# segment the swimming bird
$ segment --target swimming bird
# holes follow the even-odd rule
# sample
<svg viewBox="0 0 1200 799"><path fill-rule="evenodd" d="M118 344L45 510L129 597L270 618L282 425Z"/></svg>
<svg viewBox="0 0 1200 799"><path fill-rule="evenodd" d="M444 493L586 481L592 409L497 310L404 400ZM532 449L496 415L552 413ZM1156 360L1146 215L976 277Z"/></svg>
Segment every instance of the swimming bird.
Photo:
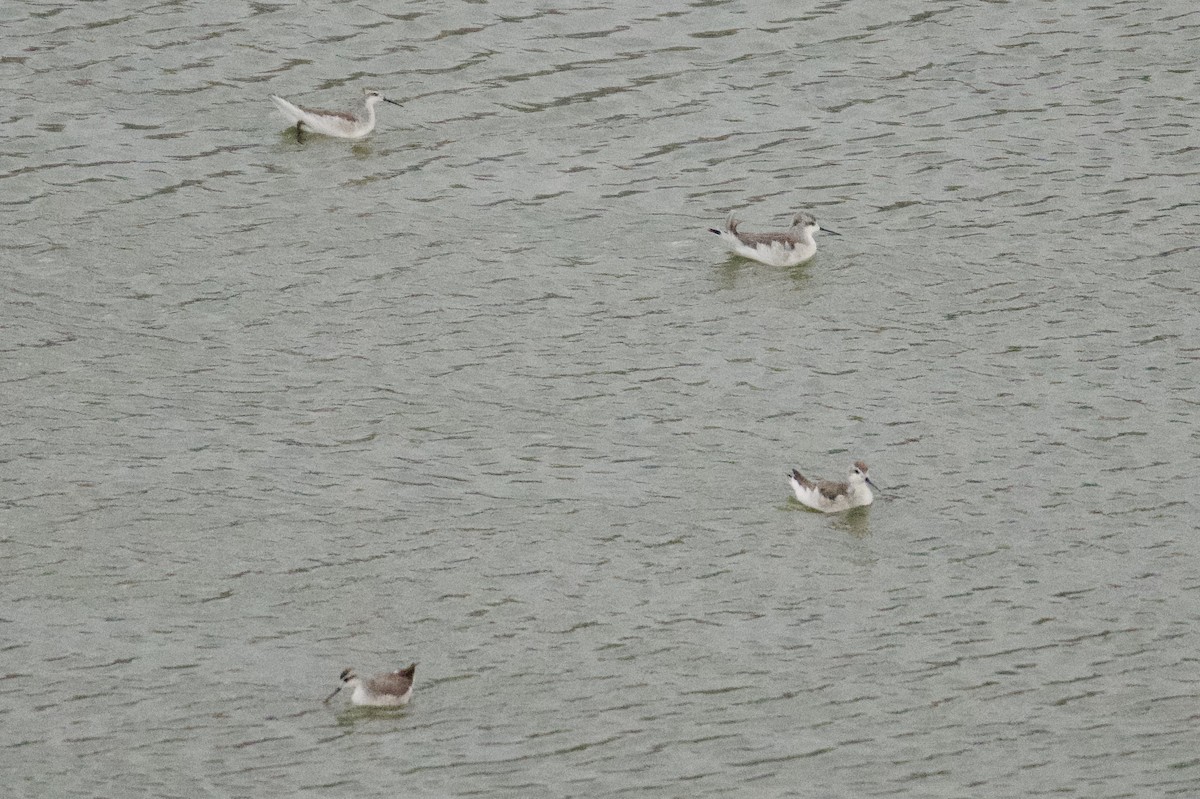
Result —
<svg viewBox="0 0 1200 799"><path fill-rule="evenodd" d="M340 675L340 684L323 702L328 703L344 686L353 687L351 702L356 705L397 707L407 704L412 697L415 668L418 664L414 663L407 668L388 673L380 674L365 680L357 676L353 669L347 668Z"/></svg>
<svg viewBox="0 0 1200 799"><path fill-rule="evenodd" d="M870 505L873 501L872 487L878 488L869 478L867 465L861 461L857 461L851 465L847 482L834 482L821 480L815 483L793 469L788 479L798 501L810 508L827 513L840 512L854 507Z"/></svg>
<svg viewBox="0 0 1200 799"><path fill-rule="evenodd" d="M374 129L376 122L375 106L380 102L387 102L398 106L402 104L384 97L379 91L364 90L364 96L358 107L353 111L332 111L306 108L298 106L279 96L272 94L270 99L285 118L296 125L297 141L302 140L302 132L304 126L319 134L334 137L356 139L364 137Z"/></svg>
<svg viewBox="0 0 1200 799"><path fill-rule="evenodd" d="M741 233L738 229L740 222L732 216L728 218L725 229L709 228L709 232L718 235L731 250L740 256L774 266L793 266L811 259L818 249L813 234L820 230L835 235L839 235L834 231L821 227L810 212L799 212L794 216L792 228L784 232L766 233Z"/></svg>

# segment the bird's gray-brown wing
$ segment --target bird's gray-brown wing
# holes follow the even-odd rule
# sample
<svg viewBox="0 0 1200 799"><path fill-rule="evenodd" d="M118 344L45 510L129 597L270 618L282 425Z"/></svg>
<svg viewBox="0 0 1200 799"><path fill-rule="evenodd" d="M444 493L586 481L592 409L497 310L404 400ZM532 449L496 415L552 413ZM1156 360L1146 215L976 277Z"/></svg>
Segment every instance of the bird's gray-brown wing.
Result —
<svg viewBox="0 0 1200 799"><path fill-rule="evenodd" d="M786 248L791 248L799 244L799 240L787 232L765 233L745 233L738 230L741 221L731 216L727 220L726 229L744 244L752 248L762 244L769 246L776 243Z"/></svg>
<svg viewBox="0 0 1200 799"><path fill-rule="evenodd" d="M809 479L805 477L797 470L793 469L790 476L799 483L803 488L812 489L816 487Z"/></svg>
<svg viewBox="0 0 1200 799"><path fill-rule="evenodd" d="M385 694L402 695L407 692L413 683L413 667L374 677L367 681L367 686L372 692Z"/></svg>
<svg viewBox="0 0 1200 799"><path fill-rule="evenodd" d="M312 108L297 106L307 113L319 116L329 116L341 118L353 123L357 121L356 117L352 113L345 111L338 111Z"/></svg>
<svg viewBox="0 0 1200 799"><path fill-rule="evenodd" d="M848 484L844 482L821 481L816 485L822 495L831 500L835 499L840 495L848 494Z"/></svg>
<svg viewBox="0 0 1200 799"><path fill-rule="evenodd" d="M778 244L786 248L791 248L796 246L800 242L789 233L744 233L732 230L740 241L750 247L755 247L761 244L769 246L774 244Z"/></svg>

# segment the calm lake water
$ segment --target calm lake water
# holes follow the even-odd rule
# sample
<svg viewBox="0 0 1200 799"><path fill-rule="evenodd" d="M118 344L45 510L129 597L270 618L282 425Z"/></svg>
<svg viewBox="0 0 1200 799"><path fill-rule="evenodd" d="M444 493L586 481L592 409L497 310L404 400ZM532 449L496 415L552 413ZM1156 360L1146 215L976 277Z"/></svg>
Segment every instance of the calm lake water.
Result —
<svg viewBox="0 0 1200 799"><path fill-rule="evenodd" d="M1200 13L1191 2L690 2L305 4L15 1L0 7L2 372L0 398L0 762L8 796L637 797L1192 797L1200 795L1200 593L1197 270ZM705 229L735 210L750 230L781 228L802 208L834 230L810 264L782 270L730 257ZM386 92L378 129L362 142L290 136L267 94L321 107L349 106L365 86ZM789 496L787 470L838 478L859 458L882 488L874 506L837 517L808 512ZM390 714L321 703L347 665L369 674L419 661L414 703Z"/></svg>

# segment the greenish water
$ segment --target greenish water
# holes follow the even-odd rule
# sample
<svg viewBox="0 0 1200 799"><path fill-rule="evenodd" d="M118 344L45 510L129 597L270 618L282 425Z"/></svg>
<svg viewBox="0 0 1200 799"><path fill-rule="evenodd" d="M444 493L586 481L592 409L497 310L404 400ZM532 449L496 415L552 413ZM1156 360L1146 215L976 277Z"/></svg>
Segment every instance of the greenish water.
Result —
<svg viewBox="0 0 1200 799"><path fill-rule="evenodd" d="M0 765L12 796L1081 796L1191 796L1200 791L1194 735L1200 587L1197 535L1195 150L1200 146L1194 58L1200 18L1187 4L828 3L540 6L415 2L389 7L18 2L3 9L5 112L0 131L2 338ZM803 208L835 230L809 265L781 270L730 258L704 229L736 210L750 230L780 227ZM289 138L266 94L327 107L347 102L365 85L399 100L364 142ZM883 490L871 509L833 518L807 512L788 497L786 470L838 477L860 457ZM371 673L419 661L414 703L398 714L321 705L345 666Z"/></svg>

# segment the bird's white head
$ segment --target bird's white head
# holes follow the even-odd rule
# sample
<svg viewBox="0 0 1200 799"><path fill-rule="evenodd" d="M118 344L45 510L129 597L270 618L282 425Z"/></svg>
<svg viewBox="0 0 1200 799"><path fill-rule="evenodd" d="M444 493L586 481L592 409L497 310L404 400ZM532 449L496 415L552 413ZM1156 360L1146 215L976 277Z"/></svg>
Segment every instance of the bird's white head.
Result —
<svg viewBox="0 0 1200 799"><path fill-rule="evenodd" d="M802 211L796 214L793 220L793 227L800 227L805 237L811 236L818 231L823 231L835 235L840 235L835 232L818 224L815 218L811 213Z"/></svg>
<svg viewBox="0 0 1200 799"><path fill-rule="evenodd" d="M364 89L365 101L366 105L371 108L381 102L387 102L394 105L400 106L400 103L389 99L383 96L381 92L374 90Z"/></svg>
<svg viewBox="0 0 1200 799"><path fill-rule="evenodd" d="M862 461L856 461L850 466L849 481L853 484L861 485L866 484L877 489L877 486L873 483L868 475L868 466Z"/></svg>
<svg viewBox="0 0 1200 799"><path fill-rule="evenodd" d="M341 673L339 684L329 696L323 701L327 703L344 687L356 688L361 682L360 678L357 676L352 668L347 668Z"/></svg>
<svg viewBox="0 0 1200 799"><path fill-rule="evenodd" d="M799 228L801 232L801 237L805 239L810 239L815 233L821 229L813 215L807 212L798 212L793 219L793 228Z"/></svg>

